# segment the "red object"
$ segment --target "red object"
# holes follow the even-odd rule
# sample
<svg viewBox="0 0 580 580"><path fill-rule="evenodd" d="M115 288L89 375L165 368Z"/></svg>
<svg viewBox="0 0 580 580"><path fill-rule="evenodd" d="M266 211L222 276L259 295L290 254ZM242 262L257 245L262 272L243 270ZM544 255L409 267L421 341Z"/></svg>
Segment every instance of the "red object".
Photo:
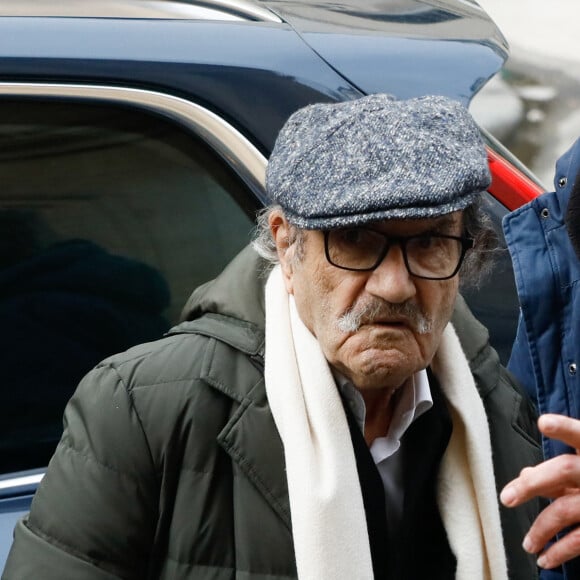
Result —
<svg viewBox="0 0 580 580"><path fill-rule="evenodd" d="M510 210L514 210L537 197L537 196L545 192L542 187L523 173L509 162L494 151L488 147L488 157L490 168L492 175L492 183L488 190L493 196Z"/></svg>

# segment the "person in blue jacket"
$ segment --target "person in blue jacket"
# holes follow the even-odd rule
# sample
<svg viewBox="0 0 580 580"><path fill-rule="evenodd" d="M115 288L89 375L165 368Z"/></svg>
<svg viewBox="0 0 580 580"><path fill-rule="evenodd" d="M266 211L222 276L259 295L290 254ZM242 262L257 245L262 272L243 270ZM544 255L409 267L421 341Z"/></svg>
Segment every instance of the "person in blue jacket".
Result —
<svg viewBox="0 0 580 580"><path fill-rule="evenodd" d="M542 580L580 579L580 444L580 138L574 144L557 162L554 181L555 191L544 194L505 217L503 226L514 269L521 310L518 330L508 367L517 377L537 404L540 417L538 424L541 431L545 461L538 466L523 470L520 476L505 487L501 495L502 502L511 508L537 496L543 496L552 500L547 508L540 514L524 539L523 546L529 553L539 553L538 565L543 568Z"/></svg>

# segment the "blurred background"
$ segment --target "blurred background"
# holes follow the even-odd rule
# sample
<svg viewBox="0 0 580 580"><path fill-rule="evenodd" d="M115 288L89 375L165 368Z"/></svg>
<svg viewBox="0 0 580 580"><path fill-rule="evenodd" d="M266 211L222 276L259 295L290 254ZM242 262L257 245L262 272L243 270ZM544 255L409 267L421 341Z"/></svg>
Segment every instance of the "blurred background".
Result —
<svg viewBox="0 0 580 580"><path fill-rule="evenodd" d="M487 85L473 101L471 111L478 121L531 168L546 188L551 190L555 161L580 135L580 0L476 0L499 25L510 46L510 57L503 71Z"/></svg>

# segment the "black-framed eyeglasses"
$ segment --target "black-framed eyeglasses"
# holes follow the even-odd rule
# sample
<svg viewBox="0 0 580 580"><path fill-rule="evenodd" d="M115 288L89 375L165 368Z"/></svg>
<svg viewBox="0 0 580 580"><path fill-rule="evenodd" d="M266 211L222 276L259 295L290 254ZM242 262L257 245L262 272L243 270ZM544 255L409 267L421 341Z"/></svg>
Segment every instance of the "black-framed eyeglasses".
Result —
<svg viewBox="0 0 580 580"><path fill-rule="evenodd" d="M329 263L340 269L355 271L372 271L383 261L392 246L396 244L400 246L406 267L410 275L419 278L431 280L443 280L451 278L458 273L467 251L473 247L473 239L467 237L435 234L425 234L410 236L391 236L375 230L364 228L345 228L324 231L325 254Z"/></svg>

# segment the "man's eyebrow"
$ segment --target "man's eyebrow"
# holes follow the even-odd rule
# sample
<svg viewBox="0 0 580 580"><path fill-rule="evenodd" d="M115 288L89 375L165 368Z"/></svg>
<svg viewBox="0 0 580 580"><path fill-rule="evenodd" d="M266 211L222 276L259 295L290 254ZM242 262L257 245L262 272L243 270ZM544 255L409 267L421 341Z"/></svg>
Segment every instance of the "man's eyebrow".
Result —
<svg viewBox="0 0 580 580"><path fill-rule="evenodd" d="M425 224L423 228L417 233L412 235L419 235L443 233L461 224L461 220L460 216L449 214L433 218L429 218L429 224ZM391 235L383 230L383 227L376 225L364 225L360 226L349 226L342 228L335 228L338 230L342 230L361 229L373 231L388 236ZM410 220L410 222L414 222L418 221L423 222L427 221L425 218L420 220Z"/></svg>
<svg viewBox="0 0 580 580"><path fill-rule="evenodd" d="M441 216L441 218L436 219L426 231L439 232L448 230L460 224L460 220L456 216L452 215L448 215L444 216Z"/></svg>

